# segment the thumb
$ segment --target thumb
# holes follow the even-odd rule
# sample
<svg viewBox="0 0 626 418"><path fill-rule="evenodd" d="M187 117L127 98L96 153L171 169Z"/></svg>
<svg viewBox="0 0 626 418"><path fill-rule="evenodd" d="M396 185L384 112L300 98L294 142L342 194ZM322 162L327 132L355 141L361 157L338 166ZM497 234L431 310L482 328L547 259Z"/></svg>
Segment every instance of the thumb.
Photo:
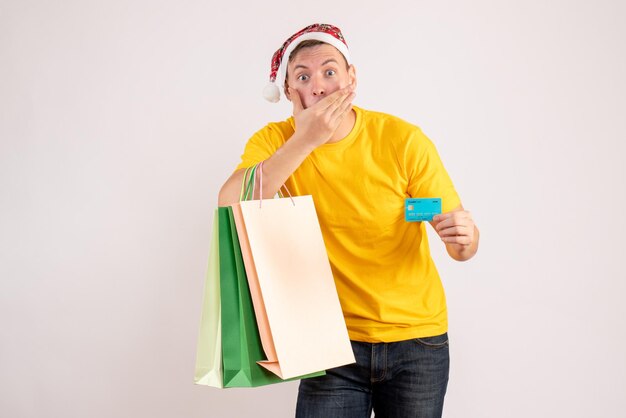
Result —
<svg viewBox="0 0 626 418"><path fill-rule="evenodd" d="M298 91L289 87L288 88L291 100L293 104L294 115L302 111L303 107Z"/></svg>

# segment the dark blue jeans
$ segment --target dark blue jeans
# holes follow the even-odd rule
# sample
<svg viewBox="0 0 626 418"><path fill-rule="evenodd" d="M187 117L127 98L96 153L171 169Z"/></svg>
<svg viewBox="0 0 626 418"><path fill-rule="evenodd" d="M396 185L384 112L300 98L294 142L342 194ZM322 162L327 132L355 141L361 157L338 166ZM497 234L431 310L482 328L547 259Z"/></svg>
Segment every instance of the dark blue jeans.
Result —
<svg viewBox="0 0 626 418"><path fill-rule="evenodd" d="M328 370L326 375L302 380L299 387L296 418L370 418L373 409L376 418L430 418L441 417L449 373L449 345L447 333L442 335L390 343L368 343L351 341L357 363Z"/></svg>

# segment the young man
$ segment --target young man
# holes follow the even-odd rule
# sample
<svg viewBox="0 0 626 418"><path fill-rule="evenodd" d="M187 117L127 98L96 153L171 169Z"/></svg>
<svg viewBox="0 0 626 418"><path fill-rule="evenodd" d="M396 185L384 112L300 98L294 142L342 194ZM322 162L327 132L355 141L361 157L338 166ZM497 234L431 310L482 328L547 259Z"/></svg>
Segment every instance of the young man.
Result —
<svg viewBox="0 0 626 418"><path fill-rule="evenodd" d="M357 363L329 370L325 376L301 380L297 404L297 417L370 417L372 410L380 417L440 417L448 381L449 363L446 302L442 284L430 255L424 222L405 222L404 201L412 197L440 197L443 211L430 222L454 260L469 260L477 251L479 234L470 214L464 208L432 142L415 126L391 115L365 110L353 105L357 80L346 43L339 29L330 25L316 24L307 27L290 37L274 55L270 79L272 83L263 93L269 101L279 101L279 92L274 81L284 79L284 94L293 104L293 117L283 122L269 124L253 135L246 146L241 163L219 192L219 204L223 206L238 201L244 169L263 160L263 195L273 196L284 182L294 195L311 194L314 200Z"/></svg>

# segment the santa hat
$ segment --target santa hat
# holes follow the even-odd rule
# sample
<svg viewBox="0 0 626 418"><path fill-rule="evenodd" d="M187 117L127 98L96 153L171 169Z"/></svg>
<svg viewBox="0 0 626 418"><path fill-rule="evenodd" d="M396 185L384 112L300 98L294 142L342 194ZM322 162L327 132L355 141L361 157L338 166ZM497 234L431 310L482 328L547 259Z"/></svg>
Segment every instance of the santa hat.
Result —
<svg viewBox="0 0 626 418"><path fill-rule="evenodd" d="M274 54L271 62L270 83L264 88L263 93L264 98L269 101L275 103L280 100L280 91L276 83L278 77L279 82L284 82L286 76L288 60L291 53L301 42L308 40L316 40L324 42L333 46L341 52L345 58L348 64L350 64L350 58L347 44L339 28L328 24L314 24L304 28L287 39L279 49Z"/></svg>

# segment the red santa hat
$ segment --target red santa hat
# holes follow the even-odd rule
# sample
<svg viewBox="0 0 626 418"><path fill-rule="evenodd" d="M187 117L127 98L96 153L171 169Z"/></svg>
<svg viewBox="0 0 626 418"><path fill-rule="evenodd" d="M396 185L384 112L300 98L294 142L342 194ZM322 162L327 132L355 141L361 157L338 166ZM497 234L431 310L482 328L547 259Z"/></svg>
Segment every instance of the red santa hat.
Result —
<svg viewBox="0 0 626 418"><path fill-rule="evenodd" d="M288 38L283 44L274 54L271 62L270 83L264 88L263 93L264 98L269 101L275 103L280 100L280 90L277 85L277 80L283 84L286 76L288 60L291 53L301 42L308 40L316 40L324 42L333 46L341 52L350 66L351 63L348 48L345 40L339 28L328 24L314 24L306 27Z"/></svg>

